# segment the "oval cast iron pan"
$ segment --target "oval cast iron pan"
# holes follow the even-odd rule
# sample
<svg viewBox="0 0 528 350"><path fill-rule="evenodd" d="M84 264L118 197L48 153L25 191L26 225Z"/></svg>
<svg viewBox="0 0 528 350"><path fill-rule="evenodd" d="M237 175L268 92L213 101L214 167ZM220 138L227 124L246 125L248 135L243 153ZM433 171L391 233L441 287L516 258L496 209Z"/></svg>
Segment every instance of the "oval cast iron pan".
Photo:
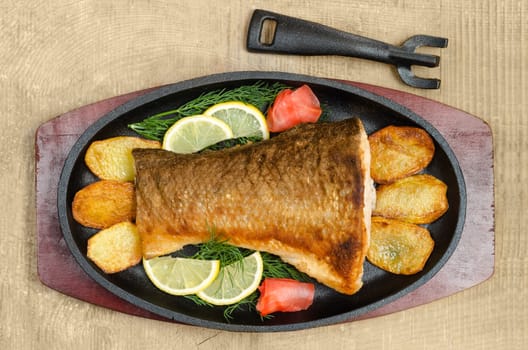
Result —
<svg viewBox="0 0 528 350"><path fill-rule="evenodd" d="M193 325L224 330L256 332L289 331L338 323L350 320L390 302L414 290L428 281L439 271L454 251L461 235L465 218L466 206L466 193L463 175L452 150L440 133L429 123L408 109L385 98L337 81L302 75L278 72L233 72L202 77L162 87L128 102L105 115L89 127L80 137L71 150L64 164L58 187L58 208L60 225L66 243L74 257L84 271L99 284L116 295L139 307L172 320ZM106 275L86 257L87 239L97 231L82 226L73 220L71 208L73 197L77 191L90 183L98 180L87 168L84 163L85 151L92 141L120 135L136 135L126 125L142 120L151 115L174 108L208 91L254 83L259 80L284 83L294 87L304 84L309 84L329 113L331 122L354 116L360 117L368 134L388 125L400 125L417 126L426 130L434 140L436 148L434 159L425 171L444 181L448 186L449 209L445 215L435 222L427 226L435 242L435 248L423 270L417 274L409 276L392 275L365 262L364 285L360 291L352 296L343 295L317 283L314 304L306 311L291 313L278 313L271 319L262 320L255 311L238 311L234 313L234 319L228 322L223 318L223 307L201 307L182 297L170 296L155 288L145 275L141 264L117 274Z"/></svg>

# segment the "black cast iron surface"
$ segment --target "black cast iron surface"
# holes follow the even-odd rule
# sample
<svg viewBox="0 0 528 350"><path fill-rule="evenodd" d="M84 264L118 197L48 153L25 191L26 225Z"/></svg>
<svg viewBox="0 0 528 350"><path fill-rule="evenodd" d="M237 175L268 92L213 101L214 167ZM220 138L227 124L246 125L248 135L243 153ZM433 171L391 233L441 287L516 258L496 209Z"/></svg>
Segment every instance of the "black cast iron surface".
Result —
<svg viewBox="0 0 528 350"><path fill-rule="evenodd" d="M84 271L98 283L109 291L135 305L172 320L193 325L232 331L264 332L296 330L338 323L350 320L397 299L421 286L435 275L449 258L457 245L464 225L466 206L466 191L462 172L450 147L438 131L426 121L404 107L385 98L337 81L302 75L278 72L233 72L198 78L162 87L128 102L107 114L90 126L80 137L71 150L64 164L59 182L58 199L59 221L64 238L71 252ZM448 186L449 209L443 217L427 226L435 242L435 248L423 270L419 273L411 276L399 276L382 271L365 261L364 285L359 292L351 296L343 295L317 283L314 303L308 310L294 313L278 313L271 319L262 320L255 311L243 310L234 313L234 319L227 323L223 316L224 307L210 307L198 306L187 299L166 294L154 287L145 274L141 264L122 272L110 275L104 273L86 257L87 239L97 231L80 225L72 217L71 204L75 193L88 184L98 180L85 166L84 157L87 148L92 141L120 135L136 135L126 125L142 120L151 115L177 107L205 92L222 88L231 88L260 81L282 82L294 87L303 84L309 84L328 112L331 122L354 116L360 117L368 134L387 125L402 125L417 126L426 130L434 138L436 149L434 159L425 171L444 181Z"/></svg>

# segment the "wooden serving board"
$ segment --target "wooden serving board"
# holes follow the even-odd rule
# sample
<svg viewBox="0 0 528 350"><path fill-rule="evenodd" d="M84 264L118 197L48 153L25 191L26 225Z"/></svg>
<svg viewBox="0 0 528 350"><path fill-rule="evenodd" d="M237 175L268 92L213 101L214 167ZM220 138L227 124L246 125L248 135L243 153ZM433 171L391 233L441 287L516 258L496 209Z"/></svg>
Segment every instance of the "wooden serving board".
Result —
<svg viewBox="0 0 528 350"><path fill-rule="evenodd" d="M489 126L481 120L462 111L428 99L404 92L360 83L348 83L388 98L407 107L427 120L440 131L452 148L460 163L467 186L467 214L464 229L458 247L443 268L425 285L397 300L357 318L362 319L383 315L431 302L479 284L490 277L494 270L494 192L492 135ZM103 115L120 105L151 90L147 89L94 103L61 115L39 127L36 133L35 147L36 151L36 199L38 254L38 274L41 281L49 287L67 295L101 306L133 315L156 319L166 319L139 308L119 298L102 287L85 274L72 256L63 239L58 220L57 205L57 186L64 161L70 149L86 128Z"/></svg>

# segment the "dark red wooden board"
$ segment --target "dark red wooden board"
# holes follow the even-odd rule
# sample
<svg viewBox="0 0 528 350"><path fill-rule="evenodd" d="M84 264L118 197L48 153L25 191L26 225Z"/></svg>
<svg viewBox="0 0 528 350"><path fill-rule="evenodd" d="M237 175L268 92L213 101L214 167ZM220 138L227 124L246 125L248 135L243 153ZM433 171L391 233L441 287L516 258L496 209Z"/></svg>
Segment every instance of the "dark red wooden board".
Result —
<svg viewBox="0 0 528 350"><path fill-rule="evenodd" d="M399 91L360 83L348 82L354 85L397 102L420 115L438 129L450 145L458 159L465 178L467 190L467 215L463 232L458 246L450 259L438 273L425 285L397 300L358 318L363 319L387 314L427 303L447 296L476 285L488 279L494 272L494 192L492 135L489 126L481 120L462 111L422 97ZM117 297L102 287L85 274L70 253L63 239L59 225L56 200L58 182L64 161L71 147L88 126L105 114L120 105L151 90L149 89L112 98L79 108L59 116L39 127L36 133L35 147L36 151L36 201L38 253L38 274L41 281L49 287L70 296L101 306L133 315L157 319L163 318L135 306Z"/></svg>

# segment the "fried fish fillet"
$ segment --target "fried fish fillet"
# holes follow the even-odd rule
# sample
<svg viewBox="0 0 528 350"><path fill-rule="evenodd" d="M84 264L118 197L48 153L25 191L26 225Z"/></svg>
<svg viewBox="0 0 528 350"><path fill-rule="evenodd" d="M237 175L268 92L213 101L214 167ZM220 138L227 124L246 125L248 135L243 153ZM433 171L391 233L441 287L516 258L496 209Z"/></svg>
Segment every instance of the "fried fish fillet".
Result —
<svg viewBox="0 0 528 350"><path fill-rule="evenodd" d="M355 117L339 122L302 125L268 140L256 144L200 154L177 154L161 150L137 149L133 151L136 169L136 193L137 205L136 222L142 241L144 257L148 258L169 253L189 244L196 244L209 240L211 227L232 245L272 253L324 284L342 293L353 294L362 286L363 265L369 244L371 210L375 193L370 175L370 152L367 136L360 120Z"/></svg>

